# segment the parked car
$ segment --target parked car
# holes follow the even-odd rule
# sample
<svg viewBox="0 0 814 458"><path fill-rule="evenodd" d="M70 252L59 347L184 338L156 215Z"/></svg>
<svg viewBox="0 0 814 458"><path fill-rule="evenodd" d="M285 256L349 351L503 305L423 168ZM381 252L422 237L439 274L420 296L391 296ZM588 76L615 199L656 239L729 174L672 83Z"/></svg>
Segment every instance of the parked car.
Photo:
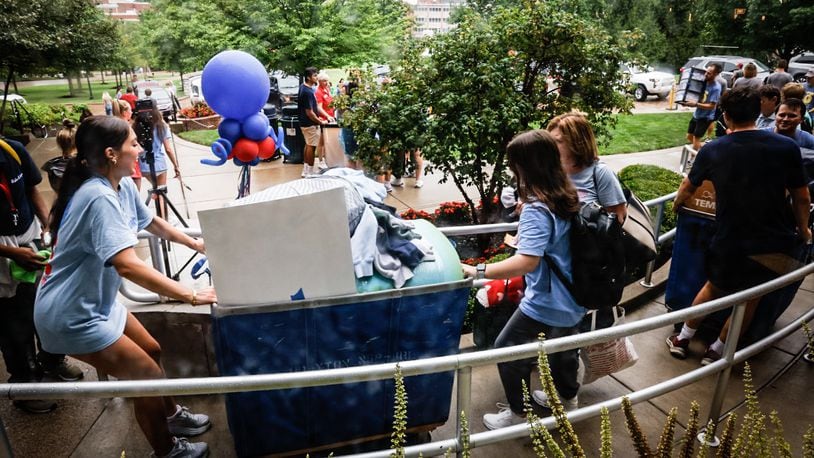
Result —
<svg viewBox="0 0 814 458"><path fill-rule="evenodd" d="M716 63L722 66L722 71L721 76L726 80L728 87L732 86L734 73L738 70L738 64L745 65L750 62L754 63L757 67L758 72L757 76L761 81L767 77L771 72L770 68L765 64L755 59L740 56L722 55L707 56L695 57L688 60L686 64L680 69L680 73L686 68L694 67L699 68L705 68L711 64Z"/></svg>
<svg viewBox="0 0 814 458"><path fill-rule="evenodd" d="M675 80L675 76L669 73L658 71L654 71L653 67L640 67L630 64L621 64L620 68L623 74L624 82L637 101L645 101L649 95L655 95L662 99L666 97L669 93Z"/></svg>
<svg viewBox="0 0 814 458"><path fill-rule="evenodd" d="M295 75L289 75L282 71L278 70L272 72L269 76L276 79L279 92L283 99L283 104L296 104L300 83L299 77Z"/></svg>
<svg viewBox="0 0 814 458"><path fill-rule="evenodd" d="M173 102L171 96L162 85L163 84L156 81L143 81L135 83L135 85L138 89L138 95L140 99L145 97L145 91L148 87L151 91L151 97L155 102L158 109L162 114L162 117L167 121L175 116L175 112Z"/></svg>
<svg viewBox="0 0 814 458"><path fill-rule="evenodd" d="M25 104L27 103L24 97L21 96L17 94L10 93L5 99L7 103L18 103ZM0 91L0 97L2 97L2 93ZM0 100L1 104L2 100Z"/></svg>
<svg viewBox="0 0 814 458"><path fill-rule="evenodd" d="M806 82L805 74L814 68L814 52L803 52L803 53L796 55L790 59L787 71L791 74L795 81L802 83Z"/></svg>
<svg viewBox="0 0 814 458"><path fill-rule="evenodd" d="M191 104L193 105L197 103L205 103L205 99L202 90L201 82L202 78L202 72L196 72L186 78L184 90L185 94L189 95Z"/></svg>

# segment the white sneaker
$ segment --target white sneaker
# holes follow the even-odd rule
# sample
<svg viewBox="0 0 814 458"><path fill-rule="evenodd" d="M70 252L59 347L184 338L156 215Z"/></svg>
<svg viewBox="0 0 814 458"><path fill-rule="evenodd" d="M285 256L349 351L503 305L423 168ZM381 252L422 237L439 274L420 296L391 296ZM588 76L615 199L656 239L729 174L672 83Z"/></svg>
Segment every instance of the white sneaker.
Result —
<svg viewBox="0 0 814 458"><path fill-rule="evenodd" d="M417 188L422 188L424 184L423 180L416 180L414 184L414 187Z"/></svg>
<svg viewBox="0 0 814 458"><path fill-rule="evenodd" d="M173 436L194 436L202 434L210 428L211 424L209 417L204 414L193 414L188 408L184 406L177 405L177 412L172 416L167 418L168 428L170 432Z"/></svg>
<svg viewBox="0 0 814 458"><path fill-rule="evenodd" d="M383 184L385 187L387 192L390 193L393 191L393 187L389 181L385 181Z"/></svg>
<svg viewBox="0 0 814 458"><path fill-rule="evenodd" d="M163 457L172 458L206 458L209 454L208 445L204 442L190 443L187 439L174 437L173 440L174 445L170 452Z"/></svg>
<svg viewBox="0 0 814 458"><path fill-rule="evenodd" d="M510 426L523 423L526 421L525 417L515 414L510 408L508 404L500 403L496 404L499 409L498 413L492 414L485 414L483 417L483 423L489 430L493 430Z"/></svg>
<svg viewBox="0 0 814 458"><path fill-rule="evenodd" d="M327 170L329 167L323 158L320 158L317 164L317 167L321 170Z"/></svg>
<svg viewBox="0 0 814 458"><path fill-rule="evenodd" d="M306 163L303 164L303 169L301 175L302 178L309 176L313 173L313 166L311 166Z"/></svg>
<svg viewBox="0 0 814 458"><path fill-rule="evenodd" d="M541 390L536 390L532 393L532 397L537 404L545 408L550 409L549 399L545 392ZM576 410L578 407L578 396L575 396L571 399L561 399L561 401L565 410L568 411Z"/></svg>
<svg viewBox="0 0 814 458"><path fill-rule="evenodd" d="M402 178L396 178L391 181L391 185L397 187L401 187L405 184L404 183Z"/></svg>

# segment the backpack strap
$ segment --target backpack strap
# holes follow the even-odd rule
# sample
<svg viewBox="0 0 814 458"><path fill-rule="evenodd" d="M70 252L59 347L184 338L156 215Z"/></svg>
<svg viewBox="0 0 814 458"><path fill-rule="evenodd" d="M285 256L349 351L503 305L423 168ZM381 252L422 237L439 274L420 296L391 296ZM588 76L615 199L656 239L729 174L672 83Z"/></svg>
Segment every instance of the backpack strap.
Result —
<svg viewBox="0 0 814 458"><path fill-rule="evenodd" d="M1 148L19 164L17 165L21 165L21 160L17 152L6 142L2 139L0 139L0 148Z"/></svg>
<svg viewBox="0 0 814 458"><path fill-rule="evenodd" d="M563 272L560 268L548 254L543 256L550 270L553 271L556 276L567 290L571 296L572 300L579 305L576 300L576 296L575 289L574 285L566 278Z"/></svg>

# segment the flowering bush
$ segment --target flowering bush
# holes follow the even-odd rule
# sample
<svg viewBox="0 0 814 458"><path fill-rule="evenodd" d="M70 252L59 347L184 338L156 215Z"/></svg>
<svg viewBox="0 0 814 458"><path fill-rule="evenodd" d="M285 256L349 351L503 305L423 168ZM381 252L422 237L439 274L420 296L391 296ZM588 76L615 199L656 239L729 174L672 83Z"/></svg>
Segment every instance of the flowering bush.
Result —
<svg viewBox="0 0 814 458"><path fill-rule="evenodd" d="M466 224L471 224L471 214L469 205L466 202L454 201L452 202L443 202L435 212L435 217L436 221L455 225Z"/></svg>
<svg viewBox="0 0 814 458"><path fill-rule="evenodd" d="M476 265L482 263L488 264L498 262L511 257L512 253L507 245L501 243L499 246L489 247L484 251L482 256L462 259L461 262L470 265Z"/></svg>
<svg viewBox="0 0 814 458"><path fill-rule="evenodd" d="M198 102L191 107L185 108L181 110L181 115L187 118L191 119L212 116L216 114L207 104L202 102Z"/></svg>
<svg viewBox="0 0 814 458"><path fill-rule="evenodd" d="M400 217L405 220L409 220L424 219L431 222L435 221L435 215L422 210L415 210L411 208L401 213Z"/></svg>

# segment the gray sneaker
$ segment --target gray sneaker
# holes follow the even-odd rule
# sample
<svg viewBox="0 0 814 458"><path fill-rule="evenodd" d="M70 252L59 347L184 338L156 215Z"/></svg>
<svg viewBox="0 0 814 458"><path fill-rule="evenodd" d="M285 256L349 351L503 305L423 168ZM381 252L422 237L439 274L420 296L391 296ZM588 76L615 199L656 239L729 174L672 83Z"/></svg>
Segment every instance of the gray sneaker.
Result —
<svg viewBox="0 0 814 458"><path fill-rule="evenodd" d="M174 436L194 436L202 434L211 427L211 423L209 417L203 414L192 414L187 407L179 405L177 413L171 417L167 418L169 432Z"/></svg>
<svg viewBox="0 0 814 458"><path fill-rule="evenodd" d="M206 458L209 454L208 445L204 442L191 443L185 438L179 438L173 437L174 446L169 453L163 456L163 458Z"/></svg>

